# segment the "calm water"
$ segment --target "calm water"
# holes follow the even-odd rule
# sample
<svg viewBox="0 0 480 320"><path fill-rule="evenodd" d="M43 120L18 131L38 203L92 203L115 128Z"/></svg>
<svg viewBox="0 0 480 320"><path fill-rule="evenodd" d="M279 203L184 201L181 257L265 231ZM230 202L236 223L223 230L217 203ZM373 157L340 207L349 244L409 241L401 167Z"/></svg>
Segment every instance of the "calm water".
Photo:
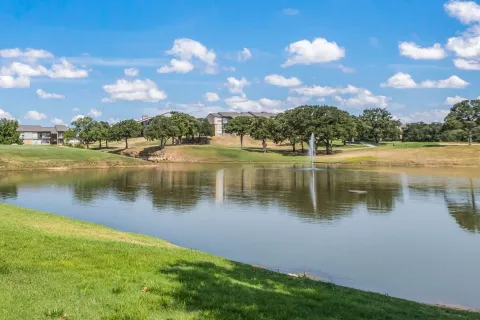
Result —
<svg viewBox="0 0 480 320"><path fill-rule="evenodd" d="M182 246L193 248L247 263L261 265L286 272L306 272L325 280L344 285L430 303L457 304L480 308L480 179L438 176L419 174L370 172L331 168L313 172L300 170L292 166L212 165L180 165L168 164L156 168L136 169L83 170L64 172L0 172L0 200L26 207L51 212L101 224L121 230L146 234L162 238ZM366 195L350 193L352 189L369 191Z"/></svg>

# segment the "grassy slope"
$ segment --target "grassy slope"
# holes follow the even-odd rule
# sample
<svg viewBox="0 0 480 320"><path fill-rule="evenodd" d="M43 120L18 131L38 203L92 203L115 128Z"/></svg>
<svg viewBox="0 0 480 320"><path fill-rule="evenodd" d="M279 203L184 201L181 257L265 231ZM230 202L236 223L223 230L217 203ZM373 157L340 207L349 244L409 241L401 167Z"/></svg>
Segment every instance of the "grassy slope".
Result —
<svg viewBox="0 0 480 320"><path fill-rule="evenodd" d="M12 169L21 168L56 167L72 167L105 166L130 165L141 165L143 161L117 155L90 150L72 148L56 146L6 146L0 145L0 168Z"/></svg>
<svg viewBox="0 0 480 320"><path fill-rule="evenodd" d="M301 278L295 278L227 260L207 254L174 246L164 241L144 236L120 232L99 226L0 203L0 308L0 319L104 319L253 319L399 319L480 319L480 314L444 309Z"/></svg>

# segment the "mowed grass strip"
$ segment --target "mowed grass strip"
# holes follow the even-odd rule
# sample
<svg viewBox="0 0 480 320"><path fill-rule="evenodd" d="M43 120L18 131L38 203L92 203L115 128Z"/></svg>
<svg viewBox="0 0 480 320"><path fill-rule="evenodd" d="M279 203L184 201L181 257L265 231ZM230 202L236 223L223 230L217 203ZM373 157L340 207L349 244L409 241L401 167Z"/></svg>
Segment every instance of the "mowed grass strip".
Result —
<svg viewBox="0 0 480 320"><path fill-rule="evenodd" d="M304 278L296 278L228 260L208 254L175 246L165 241L145 236L116 231L105 227L5 204L0 204L0 319L90 319L115 320L180 319L269 319L273 320L310 319L391 319L395 320L416 319L480 319L479 313L446 309L389 297L384 295L360 291Z"/></svg>

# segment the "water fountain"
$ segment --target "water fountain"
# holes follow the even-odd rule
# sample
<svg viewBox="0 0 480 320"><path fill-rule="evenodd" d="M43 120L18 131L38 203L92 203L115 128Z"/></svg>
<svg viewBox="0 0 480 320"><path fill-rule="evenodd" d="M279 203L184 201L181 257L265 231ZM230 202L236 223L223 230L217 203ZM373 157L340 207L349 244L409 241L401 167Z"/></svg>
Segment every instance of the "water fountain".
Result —
<svg viewBox="0 0 480 320"><path fill-rule="evenodd" d="M311 160L311 165L313 171L314 169L314 162L316 150L315 147L315 138L314 133L312 133L310 138L309 145L308 155L310 156Z"/></svg>

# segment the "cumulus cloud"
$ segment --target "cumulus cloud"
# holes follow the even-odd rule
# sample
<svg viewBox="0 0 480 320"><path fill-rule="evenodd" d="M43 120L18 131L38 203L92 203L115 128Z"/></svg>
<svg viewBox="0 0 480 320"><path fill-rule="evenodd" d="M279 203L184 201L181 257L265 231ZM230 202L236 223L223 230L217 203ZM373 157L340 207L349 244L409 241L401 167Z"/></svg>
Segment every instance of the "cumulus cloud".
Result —
<svg viewBox="0 0 480 320"><path fill-rule="evenodd" d="M4 58L13 59L24 59L28 60L33 61L41 59L51 59L54 57L53 54L45 50L28 48L24 50L17 48L11 49L0 49L0 57Z"/></svg>
<svg viewBox="0 0 480 320"><path fill-rule="evenodd" d="M339 64L338 67L343 73L354 73L355 71L355 69L350 67L344 66L343 64Z"/></svg>
<svg viewBox="0 0 480 320"><path fill-rule="evenodd" d="M286 8L282 10L285 15L296 15L300 14L300 10L292 8Z"/></svg>
<svg viewBox="0 0 480 320"><path fill-rule="evenodd" d="M354 94L359 92L363 90L363 89L350 85L346 87L339 87L319 86L316 85L308 87L308 86L297 88L291 89L291 91L301 95L313 97L314 96L320 97L323 96L339 95L348 94Z"/></svg>
<svg viewBox="0 0 480 320"><path fill-rule="evenodd" d="M85 116L80 114L76 115L71 119L71 122L73 122L79 119L84 118L85 118Z"/></svg>
<svg viewBox="0 0 480 320"><path fill-rule="evenodd" d="M38 111L28 111L23 118L28 119L39 121L45 119L47 116L45 114L37 112Z"/></svg>
<svg viewBox="0 0 480 320"><path fill-rule="evenodd" d="M54 118L52 118L50 122L54 124L55 125L64 125L65 123L62 119Z"/></svg>
<svg viewBox="0 0 480 320"><path fill-rule="evenodd" d="M176 73L180 73L184 74L189 72L193 70L194 66L190 61L186 60L182 60L172 59L169 66L168 65L160 67L157 71L157 72L162 74L174 72Z"/></svg>
<svg viewBox="0 0 480 320"><path fill-rule="evenodd" d="M0 88L29 88L30 86L30 81L29 77L19 76L21 77L16 77L8 75L0 75Z"/></svg>
<svg viewBox="0 0 480 320"><path fill-rule="evenodd" d="M477 23L480 22L480 5L473 1L465 1L451 0L444 4L444 8L447 13L452 17L456 18L465 24Z"/></svg>
<svg viewBox="0 0 480 320"><path fill-rule="evenodd" d="M334 96L334 100L338 102L341 106L351 108L361 108L365 106L374 106L384 108L388 106L388 100L390 99L385 96L379 95L374 95L370 90L363 89L352 97L348 98L344 98L340 96Z"/></svg>
<svg viewBox="0 0 480 320"><path fill-rule="evenodd" d="M284 87L291 87L298 86L302 84L301 80L295 77L287 78L281 75L275 74L271 74L273 75L268 75L264 77L264 81L272 85Z"/></svg>
<svg viewBox="0 0 480 320"><path fill-rule="evenodd" d="M443 80L425 80L419 83L415 82L412 78L410 74L399 72L394 75L388 79L386 83L381 84L382 87L389 87L401 89L412 88L464 88L471 84L455 75Z"/></svg>
<svg viewBox="0 0 480 320"><path fill-rule="evenodd" d="M207 92L204 97L206 101L211 102L215 102L220 100L220 98L218 94L214 92Z"/></svg>
<svg viewBox="0 0 480 320"><path fill-rule="evenodd" d="M14 118L10 113L5 111L1 109L0 110L0 119L4 119L5 118L11 120L15 119Z"/></svg>
<svg viewBox="0 0 480 320"><path fill-rule="evenodd" d="M102 99L102 102L111 101L121 100L132 101L155 102L166 99L168 95L163 91L158 89L157 85L151 79L129 81L125 79L119 79L113 84L103 86L104 91L110 95L106 100Z"/></svg>
<svg viewBox="0 0 480 320"><path fill-rule="evenodd" d="M445 58L447 55L445 51L439 43L436 43L431 47L422 48L413 42L400 42L399 47L400 55L405 56L418 60L422 59L427 60L439 60Z"/></svg>
<svg viewBox="0 0 480 320"><path fill-rule="evenodd" d="M69 79L80 78L84 78L88 77L88 71L83 69L79 69L65 59L61 59L59 63L54 63L48 73L48 77L53 78L60 78Z"/></svg>
<svg viewBox="0 0 480 320"><path fill-rule="evenodd" d="M463 58L476 59L480 59L480 26L477 25L470 28L456 37L452 37L448 39L446 47L450 50L454 52L457 56Z"/></svg>
<svg viewBox="0 0 480 320"><path fill-rule="evenodd" d="M453 61L455 66L460 69L467 70L480 70L480 61L473 60L459 59L454 59Z"/></svg>
<svg viewBox="0 0 480 320"><path fill-rule="evenodd" d="M237 79L233 77L228 77L227 79L227 83L225 83L225 85L231 93L237 94L239 93L243 93L243 88L246 86L250 85L250 81L249 83L243 76L241 79Z"/></svg>
<svg viewBox="0 0 480 320"><path fill-rule="evenodd" d="M244 61L248 60L252 58L252 55L249 49L248 48L244 48L242 51L238 52L238 53L237 57L238 61Z"/></svg>
<svg viewBox="0 0 480 320"><path fill-rule="evenodd" d="M89 113L88 114L89 116L93 118L97 118L101 116L102 114L102 112L96 109L90 109Z"/></svg>
<svg viewBox="0 0 480 320"><path fill-rule="evenodd" d="M447 97L445 101L445 105L453 105L457 103L461 102L465 100L469 100L467 98L456 95L457 96L451 97Z"/></svg>
<svg viewBox="0 0 480 320"><path fill-rule="evenodd" d="M36 92L37 96L42 99L64 99L65 97L66 96L54 93L48 93L41 89L38 89Z"/></svg>
<svg viewBox="0 0 480 320"><path fill-rule="evenodd" d="M182 70L188 69L189 64L184 62L188 62L192 65L191 61L195 59L201 62L205 65L205 69L204 69L206 73L215 73L217 68L216 60L216 56L215 52L211 49L209 49L201 43L192 39L186 38L181 38L175 40L172 48L165 53L179 57L181 61L174 59L178 69L178 65L182 65L183 69ZM169 70L174 67L172 59L171 66L164 66L168 69L163 69L164 71Z"/></svg>
<svg viewBox="0 0 480 320"><path fill-rule="evenodd" d="M298 64L309 65L319 63L324 63L339 60L345 56L345 49L338 46L336 42L330 42L323 38L316 38L311 42L307 40L303 40L292 43L285 49L288 53L289 57L282 67L287 67Z"/></svg>
<svg viewBox="0 0 480 320"><path fill-rule="evenodd" d="M399 120L403 123L423 122L427 123L438 122L443 122L445 118L449 113L449 110L436 109L432 110L425 111L412 113L407 115L395 115L394 118Z"/></svg>
<svg viewBox="0 0 480 320"><path fill-rule="evenodd" d="M127 68L123 70L125 71L124 72L125 76L134 77L138 76L139 74L139 70L136 68Z"/></svg>
<svg viewBox="0 0 480 320"><path fill-rule="evenodd" d="M227 106L233 111L238 111L243 112L247 111L258 112L281 112L288 109L298 106L303 105L311 99L308 97L288 97L284 100L277 100L266 98L262 98L258 100L252 100L248 99L246 95L241 95L239 96L233 96L225 99L224 101Z"/></svg>

